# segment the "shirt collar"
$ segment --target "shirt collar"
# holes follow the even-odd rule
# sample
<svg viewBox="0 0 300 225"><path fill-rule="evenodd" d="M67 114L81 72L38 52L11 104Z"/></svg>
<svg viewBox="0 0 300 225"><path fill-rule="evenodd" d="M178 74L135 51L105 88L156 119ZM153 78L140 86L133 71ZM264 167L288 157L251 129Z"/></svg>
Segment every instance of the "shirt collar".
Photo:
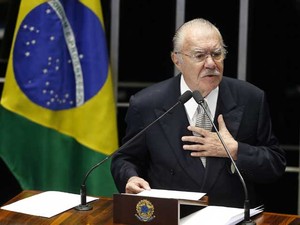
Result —
<svg viewBox="0 0 300 225"><path fill-rule="evenodd" d="M212 115L214 117L216 109L217 100L219 89L219 87L217 87L209 93L205 98L205 99L207 102ZM190 120L193 116L198 106L197 102L193 99L195 98L192 98L184 104L186 111ZM189 90L191 91L187 84L186 83L182 74L181 73L180 88L181 93L182 95L185 91Z"/></svg>

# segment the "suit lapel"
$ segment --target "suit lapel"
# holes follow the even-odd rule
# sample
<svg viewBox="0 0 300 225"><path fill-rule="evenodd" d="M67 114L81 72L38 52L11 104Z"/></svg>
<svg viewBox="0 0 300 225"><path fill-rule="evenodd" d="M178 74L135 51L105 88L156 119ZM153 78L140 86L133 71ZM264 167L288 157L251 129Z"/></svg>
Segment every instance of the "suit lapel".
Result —
<svg viewBox="0 0 300 225"><path fill-rule="evenodd" d="M229 86L227 85L226 80L225 78L222 78L226 81L222 82L221 81L218 100L215 119L215 123L217 124L217 115L222 114L223 114L224 120L227 128L233 137L236 138L239 128L244 110L244 106L238 106L236 102L236 98L233 96Z"/></svg>
<svg viewBox="0 0 300 225"><path fill-rule="evenodd" d="M173 152L175 155L183 170L185 170L190 177L201 187L203 182L204 174L204 168L199 158L195 158L191 157L189 151L184 151L182 147L183 143L180 138L185 135L192 135L192 133L186 129L189 124L184 107L183 105L178 105L174 110L166 115L160 122L161 125L169 144L172 148ZM161 115L162 111L156 110L157 115Z"/></svg>
<svg viewBox="0 0 300 225"><path fill-rule="evenodd" d="M203 182L204 174L204 168L199 158L194 158L190 156L190 152L182 149L183 143L181 140L182 136L188 135L192 135L192 133L186 129L189 124L184 105L180 104L162 118L159 122L161 126L167 140L173 152L176 157L178 162L184 172L185 171L191 179L201 187ZM182 76L177 76L173 81L166 89L166 93L168 93L165 98L164 106L161 108L155 110L156 116L159 116L172 106L177 101L180 94L180 77Z"/></svg>
<svg viewBox="0 0 300 225"><path fill-rule="evenodd" d="M237 135L241 120L244 109L244 106L238 106L235 99L232 95L231 91L226 82L226 78L223 78L223 82L221 82L219 89L219 93L216 112L215 117L215 124L218 129L217 116L222 114L227 128L233 137L235 138ZM221 173L225 169L227 170L226 166L226 162L228 162L229 158L225 158L207 157L207 164L206 171L204 179L204 185L202 189L203 191L208 192L212 187L218 178Z"/></svg>

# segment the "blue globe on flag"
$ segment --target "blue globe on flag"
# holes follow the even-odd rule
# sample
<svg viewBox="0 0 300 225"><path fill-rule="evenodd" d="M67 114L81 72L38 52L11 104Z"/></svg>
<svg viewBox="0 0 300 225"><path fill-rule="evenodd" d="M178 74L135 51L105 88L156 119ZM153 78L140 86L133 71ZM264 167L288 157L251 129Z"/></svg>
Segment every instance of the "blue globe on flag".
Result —
<svg viewBox="0 0 300 225"><path fill-rule="evenodd" d="M18 85L24 94L34 103L45 108L52 110L65 110L80 106L97 94L104 84L107 78L109 64L106 45L105 34L99 19L91 10L79 2L73 0L72 7L65 10L64 5L67 1L49 1L38 6L28 13L21 24L16 37L13 53L13 65L15 77Z"/></svg>

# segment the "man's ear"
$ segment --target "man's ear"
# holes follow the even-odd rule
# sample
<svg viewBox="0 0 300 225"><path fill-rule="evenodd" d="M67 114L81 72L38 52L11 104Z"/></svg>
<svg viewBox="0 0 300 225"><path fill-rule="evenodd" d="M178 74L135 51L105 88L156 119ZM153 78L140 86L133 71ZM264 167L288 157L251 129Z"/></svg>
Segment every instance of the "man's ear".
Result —
<svg viewBox="0 0 300 225"><path fill-rule="evenodd" d="M180 72L181 64L181 60L178 56L178 55L173 52L171 54L171 58L174 64L177 68Z"/></svg>

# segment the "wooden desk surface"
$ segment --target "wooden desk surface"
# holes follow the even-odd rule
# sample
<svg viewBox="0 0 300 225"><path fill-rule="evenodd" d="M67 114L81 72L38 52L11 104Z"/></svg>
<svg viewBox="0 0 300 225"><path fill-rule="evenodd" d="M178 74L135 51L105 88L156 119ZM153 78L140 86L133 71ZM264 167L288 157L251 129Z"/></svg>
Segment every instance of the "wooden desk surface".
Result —
<svg viewBox="0 0 300 225"><path fill-rule="evenodd" d="M0 209L0 225L55 225L59 224L64 225L95 225L93 224L102 225L122 225L120 224L113 223L113 200L110 198L105 198L101 197L100 199L91 203L93 205L93 209L89 211L78 211L74 209L69 210L56 216L50 218L46 218L28 215L4 210ZM296 215L290 215L274 213L264 212L252 218L258 225L300 225L300 216ZM39 193L38 191L23 191L18 195L5 204L11 203L16 201L33 195Z"/></svg>

